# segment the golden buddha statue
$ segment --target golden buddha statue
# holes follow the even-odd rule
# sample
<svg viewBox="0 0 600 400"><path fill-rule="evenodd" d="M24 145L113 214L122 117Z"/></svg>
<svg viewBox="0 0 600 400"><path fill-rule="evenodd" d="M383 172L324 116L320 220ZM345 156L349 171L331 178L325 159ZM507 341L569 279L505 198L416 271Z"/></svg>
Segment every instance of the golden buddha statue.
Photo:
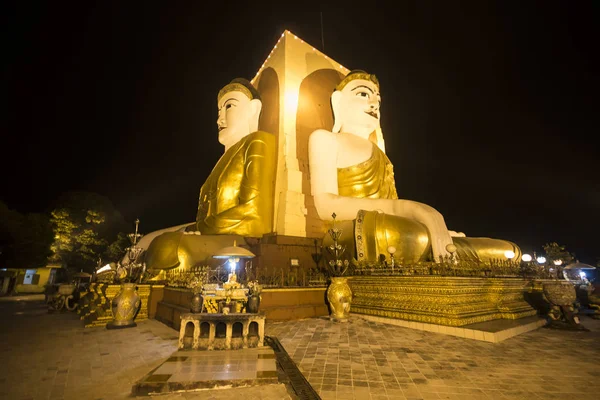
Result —
<svg viewBox="0 0 600 400"><path fill-rule="evenodd" d="M437 261L452 254L461 259L485 260L496 259L506 259L505 252L512 251L515 257L520 257L520 249L511 242L487 238L467 238L448 229L441 213L427 205L413 201L398 199L394 178L393 166L386 154L380 126L380 111L381 99L377 77L357 69L349 73L337 86L331 97L335 123L331 132L321 129L314 131L309 138L309 165L311 173L311 189L318 215L321 219L331 221L333 213L341 223L337 225L348 232L341 240L353 249L356 260L375 262L391 248L396 249L395 258L410 262L433 260Z"/></svg>
<svg viewBox="0 0 600 400"><path fill-rule="evenodd" d="M220 248L230 245L233 241L242 242L244 237L259 237L272 231L274 188L276 157L276 143L275 136L266 132L258 131L258 122L262 106L259 94L249 81L238 77L220 90L217 97L218 113L219 142L224 145L225 151L200 189L199 205L195 224L187 227L184 232L166 232L156 237L150 244L146 253L146 263L149 269L170 269L178 266L186 268L205 262Z"/></svg>

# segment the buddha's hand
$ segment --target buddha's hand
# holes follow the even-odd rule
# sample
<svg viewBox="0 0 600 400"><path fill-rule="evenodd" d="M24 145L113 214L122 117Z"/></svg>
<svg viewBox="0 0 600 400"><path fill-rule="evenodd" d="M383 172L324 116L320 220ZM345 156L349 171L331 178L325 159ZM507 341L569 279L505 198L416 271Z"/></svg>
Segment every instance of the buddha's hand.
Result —
<svg viewBox="0 0 600 400"><path fill-rule="evenodd" d="M434 262L440 262L449 261L452 257L452 252L448 250L448 246L453 245L453 241L442 215L432 207L422 203L406 200L395 200L393 203L393 210L395 215L413 219L423 224L429 231ZM450 250L454 249L450 246Z"/></svg>

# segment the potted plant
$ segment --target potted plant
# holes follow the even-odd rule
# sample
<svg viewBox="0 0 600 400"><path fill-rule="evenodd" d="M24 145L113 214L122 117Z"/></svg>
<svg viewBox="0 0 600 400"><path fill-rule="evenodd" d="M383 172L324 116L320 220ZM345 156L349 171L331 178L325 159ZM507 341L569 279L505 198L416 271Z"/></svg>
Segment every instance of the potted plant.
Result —
<svg viewBox="0 0 600 400"><path fill-rule="evenodd" d="M247 287L248 285L248 297L246 309L247 313L258 313L259 308L261 299L262 286L259 284L257 280L249 281Z"/></svg>
<svg viewBox="0 0 600 400"><path fill-rule="evenodd" d="M193 313L201 313L203 310L203 287L207 280L208 274L208 267L204 266L206 267L201 267L194 270L188 274L187 287L192 290L192 296L190 304L190 311Z"/></svg>

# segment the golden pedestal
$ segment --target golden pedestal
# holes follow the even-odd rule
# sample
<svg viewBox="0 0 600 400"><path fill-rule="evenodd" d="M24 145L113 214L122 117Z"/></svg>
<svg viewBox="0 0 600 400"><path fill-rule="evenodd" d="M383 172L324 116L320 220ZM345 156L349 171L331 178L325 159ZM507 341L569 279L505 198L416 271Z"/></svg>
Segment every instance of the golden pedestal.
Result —
<svg viewBox="0 0 600 400"><path fill-rule="evenodd" d="M525 301L524 294L529 288L529 281L521 278L472 278L425 276L355 276L348 279L353 295L351 313L363 314L450 326L459 326L500 319L516 319L536 315L536 310Z"/></svg>

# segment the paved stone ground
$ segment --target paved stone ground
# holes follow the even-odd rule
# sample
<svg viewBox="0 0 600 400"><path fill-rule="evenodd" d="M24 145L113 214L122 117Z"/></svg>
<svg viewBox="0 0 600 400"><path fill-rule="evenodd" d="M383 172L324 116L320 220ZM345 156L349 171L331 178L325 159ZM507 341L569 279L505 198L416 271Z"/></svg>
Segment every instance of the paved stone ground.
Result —
<svg viewBox="0 0 600 400"><path fill-rule="evenodd" d="M267 324L267 335L277 336L312 385L324 399L413 399L598 399L600 391L600 321L585 317L581 322L590 332L559 331L543 328L511 338L499 343L491 343L421 331L368 321L353 316L347 324L334 324L325 318Z"/></svg>
<svg viewBox="0 0 600 400"><path fill-rule="evenodd" d="M563 399L575 400L596 399L600 390L600 321L584 317L582 322L591 332L571 332L541 329L494 344L366 321L354 316L345 324L335 324L324 318L284 322L266 322L266 335L277 336L311 383L324 399ZM136 328L109 331L103 328L85 328L75 313L48 314L46 306L38 301L0 302L0 399L129 399L133 383L158 366L176 350L178 332L154 320L141 321ZM158 400L185 399L293 399L289 388L281 384L172 394L156 396Z"/></svg>
<svg viewBox="0 0 600 400"><path fill-rule="evenodd" d="M155 320L140 321L137 327L119 330L108 330L104 328L84 328L76 313L60 313L48 314L47 306L38 300L13 302L5 301L0 302L0 399L13 400L61 399L96 400L129 399L133 384L162 363L177 350L178 332ZM159 400L184 399L229 399L243 396L244 400L259 399L291 399L284 384L181 393L156 396Z"/></svg>

